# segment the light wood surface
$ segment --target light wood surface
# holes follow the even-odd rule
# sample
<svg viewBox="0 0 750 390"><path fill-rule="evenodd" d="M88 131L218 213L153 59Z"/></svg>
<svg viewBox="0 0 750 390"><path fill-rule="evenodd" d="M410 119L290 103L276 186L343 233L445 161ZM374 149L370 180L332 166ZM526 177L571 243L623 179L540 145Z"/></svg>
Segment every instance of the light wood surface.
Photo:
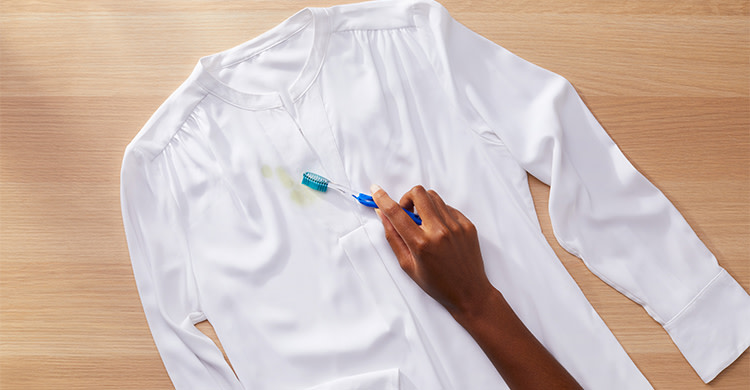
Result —
<svg viewBox="0 0 750 390"><path fill-rule="evenodd" d="M0 389L166 389L172 387L148 330L133 279L119 209L119 169L124 148L154 111L189 74L199 58L237 45L272 27L304 6L330 6L340 0L282 1L5 1L0 5ZM745 289L750 288L750 28L748 2L731 0L612 0L444 1L456 19L526 59L568 78L630 160L671 199L710 249ZM531 185L545 233L571 274L655 389L750 389L750 359L747 352L708 386L703 384L659 325L639 307L592 275L579 260L561 250L552 236L546 210L548 189L532 178ZM202 324L201 329L211 334L210 326Z"/></svg>

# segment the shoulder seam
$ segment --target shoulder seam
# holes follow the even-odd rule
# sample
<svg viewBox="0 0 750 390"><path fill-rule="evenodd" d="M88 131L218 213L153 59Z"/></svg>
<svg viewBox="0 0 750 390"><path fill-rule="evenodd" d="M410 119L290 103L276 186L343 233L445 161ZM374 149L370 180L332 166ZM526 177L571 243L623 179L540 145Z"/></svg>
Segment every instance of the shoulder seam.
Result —
<svg viewBox="0 0 750 390"><path fill-rule="evenodd" d="M194 114L196 109L210 94L201 84L195 83L197 86L206 92L193 106L179 125L175 126L172 134L166 141L162 147L156 152L152 155L149 161L153 161L154 160L163 153L165 149L169 146L177 135L182 131L183 131L186 123Z"/></svg>

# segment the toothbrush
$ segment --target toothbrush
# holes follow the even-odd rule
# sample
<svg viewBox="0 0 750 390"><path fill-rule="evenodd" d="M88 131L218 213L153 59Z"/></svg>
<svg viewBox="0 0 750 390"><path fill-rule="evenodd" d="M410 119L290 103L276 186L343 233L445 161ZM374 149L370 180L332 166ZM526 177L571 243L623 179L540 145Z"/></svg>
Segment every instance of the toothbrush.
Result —
<svg viewBox="0 0 750 390"><path fill-rule="evenodd" d="M316 191L325 192L330 188L334 189L345 195L350 195L357 200L361 204L373 208L378 208L371 195L369 195L362 193L357 193L345 187L331 181L320 175L310 172L304 172L302 180L302 184ZM405 211L417 225L422 225L422 220L418 215L408 210L404 209Z"/></svg>

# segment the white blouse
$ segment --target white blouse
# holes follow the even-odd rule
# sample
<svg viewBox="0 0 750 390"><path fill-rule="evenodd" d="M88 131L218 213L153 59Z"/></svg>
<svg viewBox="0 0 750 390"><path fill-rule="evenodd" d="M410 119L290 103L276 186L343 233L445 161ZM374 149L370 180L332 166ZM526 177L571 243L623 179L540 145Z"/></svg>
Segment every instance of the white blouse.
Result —
<svg viewBox="0 0 750 390"><path fill-rule="evenodd" d="M549 211L557 240L603 280L639 304L665 329L702 379L708 383L750 345L750 296L720 265L664 195L632 167L565 79L525 61L453 20L442 6L430 0L388 0L323 8L305 8L271 30L238 47L201 59L188 80L160 107L127 148L122 166L121 189L123 219L138 288L152 334L174 386L180 389L507 389L500 375L468 333L401 270L373 210L335 192L317 193L299 184L304 171L312 171L361 192L376 182L396 198L418 183L435 190L476 224L488 276L534 335L586 389L647 389L651 388L548 245L540 229L527 182L527 172L551 186ZM232 365L228 365L217 346L193 325L207 318L212 323Z"/></svg>

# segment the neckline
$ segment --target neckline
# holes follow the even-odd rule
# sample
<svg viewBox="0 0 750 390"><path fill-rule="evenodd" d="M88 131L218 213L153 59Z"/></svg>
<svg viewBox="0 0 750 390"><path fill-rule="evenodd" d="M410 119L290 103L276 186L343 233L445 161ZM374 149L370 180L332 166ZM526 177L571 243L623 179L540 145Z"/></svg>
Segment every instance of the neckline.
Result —
<svg viewBox="0 0 750 390"><path fill-rule="evenodd" d="M243 44L228 50L212 55L201 58L197 66L196 79L197 83L214 95L230 103L244 108L256 110L268 109L283 106L283 100L281 94L287 93L292 102L298 100L309 88L317 77L324 60L331 27L328 13L325 8L311 7L306 7L271 29ZM226 84L215 76L215 72L222 68L231 66L261 53L290 38L305 28L313 28L313 34L312 43L310 47L302 69L286 91L265 92L261 93L238 90Z"/></svg>

